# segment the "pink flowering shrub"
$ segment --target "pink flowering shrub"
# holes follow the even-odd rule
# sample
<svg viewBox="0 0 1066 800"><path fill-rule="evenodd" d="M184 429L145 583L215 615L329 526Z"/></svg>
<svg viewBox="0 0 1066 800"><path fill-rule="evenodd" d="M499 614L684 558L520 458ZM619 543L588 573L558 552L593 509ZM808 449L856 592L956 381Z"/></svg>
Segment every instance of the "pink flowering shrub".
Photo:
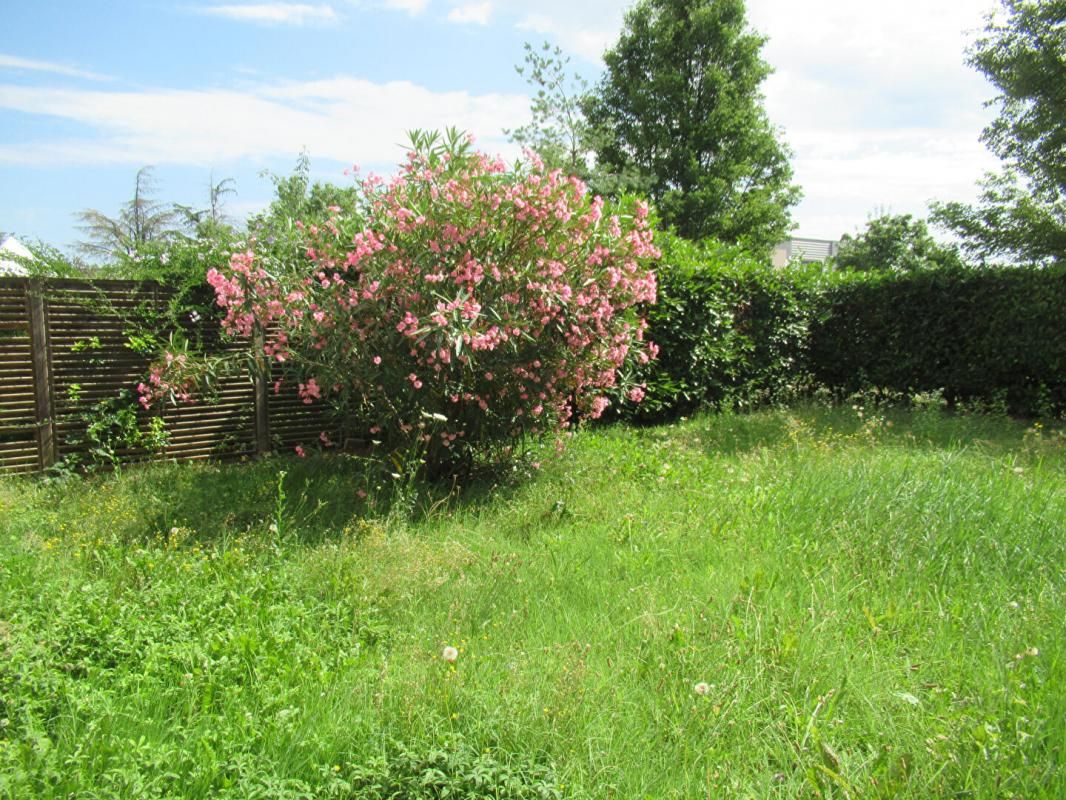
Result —
<svg viewBox="0 0 1066 800"><path fill-rule="evenodd" d="M590 197L581 181L545 167L534 157L511 167L472 149L468 140L452 132L444 137L417 133L406 161L394 179L356 178L360 199L356 208L331 207L326 218L299 222L301 255L277 260L265 246L233 254L228 267L209 270L208 279L225 314L224 326L233 336L250 337L256 329L266 330L266 354L290 376L274 390L296 392L305 403L327 403L338 410L352 435L395 449L417 446L431 464L458 465L479 457L509 453L528 436L564 431L577 416L596 418L613 402L640 402L644 389L625 380L631 365L654 357L654 345L644 341L645 322L637 316L637 305L655 301L656 279L647 262L657 257L645 203L630 199L610 208L600 197Z"/></svg>

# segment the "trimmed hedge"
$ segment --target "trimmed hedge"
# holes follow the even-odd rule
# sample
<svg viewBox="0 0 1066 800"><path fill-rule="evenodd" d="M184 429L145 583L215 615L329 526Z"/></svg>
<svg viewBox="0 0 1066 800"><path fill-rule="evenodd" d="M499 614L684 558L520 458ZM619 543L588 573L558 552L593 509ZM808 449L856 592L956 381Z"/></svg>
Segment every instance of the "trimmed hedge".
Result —
<svg viewBox="0 0 1066 800"><path fill-rule="evenodd" d="M1020 415L1058 414L1066 410L1066 265L1051 267L971 268L952 266L917 272L832 272L816 266L776 269L733 248L715 245L697 246L666 234L658 240L664 254L659 269L659 303L649 311L649 338L661 347L659 360L644 369L647 397L637 415L644 420L659 419L705 407L744 407L792 400L817 386L841 395L873 388L904 394L942 390L948 402L992 407Z"/></svg>
<svg viewBox="0 0 1066 800"><path fill-rule="evenodd" d="M817 300L818 314L811 324L807 365L818 383L847 392L874 386L902 392L942 390L949 403L963 402L993 405L1022 416L1056 413L1066 410L1066 265L1049 268L1020 267L983 269L945 268L922 272L850 275L819 293Z"/></svg>
<svg viewBox="0 0 1066 800"><path fill-rule="evenodd" d="M660 347L659 359L644 368L639 378L647 385L646 397L634 414L641 420L655 420L709 406L748 407L795 395L806 382L803 378L813 286L818 282L814 273L781 271L744 253L741 249L722 245L696 245L672 235L660 234L655 240L664 253L658 269L659 295L657 304L647 309L648 337Z"/></svg>

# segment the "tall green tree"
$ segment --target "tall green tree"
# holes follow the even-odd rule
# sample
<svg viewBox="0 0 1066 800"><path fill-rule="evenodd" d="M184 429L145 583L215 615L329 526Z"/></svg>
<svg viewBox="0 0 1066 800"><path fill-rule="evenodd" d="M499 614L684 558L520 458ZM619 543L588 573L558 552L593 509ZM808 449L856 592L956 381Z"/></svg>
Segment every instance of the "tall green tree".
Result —
<svg viewBox="0 0 1066 800"><path fill-rule="evenodd" d="M846 234L841 238L839 252L834 261L838 268L860 271L889 270L901 272L912 272L942 266L959 266L961 261L955 247L938 243L932 236L925 221L908 214L899 215L881 214L868 220L865 231L853 236Z"/></svg>
<svg viewBox="0 0 1066 800"><path fill-rule="evenodd" d="M531 121L521 127L503 131L515 142L537 152L547 165L560 168L571 174L586 177L589 170L589 130L581 105L588 94L587 81L575 72L568 72L570 60L559 47L553 47L546 41L538 48L526 41L524 63L516 67L516 71L535 89L531 102Z"/></svg>
<svg viewBox="0 0 1066 800"><path fill-rule="evenodd" d="M967 251L982 259L1006 257L1021 261L1044 262L1066 260L1066 0L1001 0L1005 17L990 15L984 33L969 50L968 63L985 75L1000 93L990 104L998 109L998 117L983 131L982 140L1005 164L1001 173L989 173L982 183L982 193L977 205L954 202L933 204L933 220L959 234Z"/></svg>
<svg viewBox="0 0 1066 800"><path fill-rule="evenodd" d="M175 204L174 208L186 226L197 239L210 238L226 230L233 228L225 212L225 199L227 195L237 195L236 184L234 178L225 178L216 183L212 173L209 178L207 186L208 192L208 203L206 207L200 208L185 205Z"/></svg>
<svg viewBox="0 0 1066 800"><path fill-rule="evenodd" d="M257 230L291 228L293 224L306 218L323 217L329 206L342 206L350 211L354 204L357 193L354 186L341 187L331 183L312 180L310 157L304 150L298 157L293 172L289 175L280 175L266 170L259 174L273 182L275 195L269 206L265 211L253 216L249 221L250 229Z"/></svg>
<svg viewBox="0 0 1066 800"><path fill-rule="evenodd" d="M600 136L587 119L585 109L591 100L587 81L578 72L568 72L570 60L559 47L552 47L548 42L536 48L528 42L524 45L524 64L516 66L516 71L523 76L534 91L531 101L531 122L516 129L504 130L511 140L536 152L548 166L582 178L594 193L614 197L635 190L646 192L646 184L633 168L618 173L596 160L595 154Z"/></svg>
<svg viewBox="0 0 1066 800"><path fill-rule="evenodd" d="M585 108L597 136L595 144L598 163L616 174L634 173L640 177L633 188L648 190L665 222L689 239L717 238L723 241L767 249L785 237L792 226L789 210L800 198L800 190L792 182L790 155L764 111L760 86L772 70L759 54L766 39L748 28L743 0L641 0L627 15L618 43L605 54L606 72Z"/></svg>
<svg viewBox="0 0 1066 800"><path fill-rule="evenodd" d="M134 257L141 249L153 242L162 242L176 235L180 216L172 205L160 202L155 199L156 186L151 166L139 169L136 175L133 197L123 205L115 218L94 209L86 209L75 215L83 223L79 227L88 239L78 245L80 251L93 258L102 258L110 260L122 260Z"/></svg>

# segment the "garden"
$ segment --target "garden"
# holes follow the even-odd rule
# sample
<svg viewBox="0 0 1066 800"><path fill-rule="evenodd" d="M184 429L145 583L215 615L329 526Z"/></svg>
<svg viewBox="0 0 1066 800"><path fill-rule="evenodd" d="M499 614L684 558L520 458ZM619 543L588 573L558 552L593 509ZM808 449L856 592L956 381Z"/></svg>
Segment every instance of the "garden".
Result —
<svg viewBox="0 0 1066 800"><path fill-rule="evenodd" d="M596 96L568 97L562 63L527 47L527 65L541 88L531 125L512 133L528 150L514 163L482 152L462 131L414 132L403 162L388 177L352 170L347 187L312 182L306 155L291 176L274 176L275 201L238 230L219 213L226 182L211 185L211 209L187 214L185 226L135 238L174 217L141 189L117 220L84 213L107 264L86 277L57 256L33 276L6 282L0 378L14 374L15 348L33 356L16 381L33 431L0 426L0 444L38 472L0 476L0 797L545 800L631 798L1054 798L1066 796L1066 389L1066 260L1061 242L1063 186L1042 152L1006 147L1036 191L1020 195L993 181L980 208L946 203L933 211L962 241L944 245L909 214L876 218L829 262L771 267L768 249L786 233L798 190L759 103L761 38L743 31L743 3L675 4L644 0L632 10ZM668 149L602 139L632 118L626 63L677 57L644 45L690 29L741 58L752 91L728 114L739 167L761 152L768 184L756 192L744 176L693 175ZM1004 64L979 58L1047 23L1044 7L1006 3L1014 24L977 43L977 65L993 77ZM1019 105L1007 103L993 143L1003 144Z"/></svg>

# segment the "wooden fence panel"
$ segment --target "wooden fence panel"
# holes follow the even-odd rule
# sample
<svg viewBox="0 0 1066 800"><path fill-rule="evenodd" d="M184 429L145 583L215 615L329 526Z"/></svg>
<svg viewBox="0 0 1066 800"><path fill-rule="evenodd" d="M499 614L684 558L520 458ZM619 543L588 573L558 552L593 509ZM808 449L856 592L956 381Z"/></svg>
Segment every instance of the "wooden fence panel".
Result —
<svg viewBox="0 0 1066 800"><path fill-rule="evenodd" d="M298 445L308 449L319 445L321 433L326 432L333 439L338 439L322 403L305 404L299 396L294 382L282 374L275 364L273 371L269 359L266 364L266 373L263 398L266 404L267 431L271 448L283 452L291 452ZM272 335L278 331L272 328L265 333Z"/></svg>
<svg viewBox="0 0 1066 800"><path fill-rule="evenodd" d="M119 282L63 282L49 283L45 298L51 361L52 403L54 411L57 459L85 456L91 444L85 438L86 410L101 402L118 398L121 391L131 392L147 371L151 358L129 345L136 332L136 319L153 311L158 301L156 288L150 284L138 284ZM134 460L147 458L147 452L121 452L124 457Z"/></svg>
<svg viewBox="0 0 1066 800"><path fill-rule="evenodd" d="M34 471L39 468L35 390L29 311L25 282L14 283L9 280L0 280L0 474Z"/></svg>
<svg viewBox="0 0 1066 800"><path fill-rule="evenodd" d="M164 456L183 460L198 459L228 459L250 457L256 455L256 404L254 379L245 368L239 374L222 378L214 396L210 398L201 398L190 404L164 407L162 413L170 437ZM225 348L226 352L240 354L244 352L243 346L235 344Z"/></svg>
<svg viewBox="0 0 1066 800"><path fill-rule="evenodd" d="M152 358L135 340L143 322L154 317L172 295L168 289L154 284L123 281L48 281L43 284L20 278L0 280L0 474L35 471L65 458L85 455L91 445L84 434L94 405L124 396L135 400L135 385L145 378ZM321 407L303 405L290 386L278 396L267 390L269 377L257 381L247 365L236 374L221 378L212 395L177 407L158 407L138 414L138 424L146 431L153 416L163 416L169 443L157 457L180 460L249 458L272 447L289 450L297 444L314 445L325 426ZM250 356L251 351L245 342L221 343L213 353ZM139 461L151 457L148 452L120 451L122 458Z"/></svg>
<svg viewBox="0 0 1066 800"><path fill-rule="evenodd" d="M337 436L331 432L332 425L327 420L321 404L304 404L290 386L288 390L275 394L272 387L268 393L268 406L272 444L281 451L291 451L296 445L309 446L318 446L321 432L328 432L333 439Z"/></svg>

